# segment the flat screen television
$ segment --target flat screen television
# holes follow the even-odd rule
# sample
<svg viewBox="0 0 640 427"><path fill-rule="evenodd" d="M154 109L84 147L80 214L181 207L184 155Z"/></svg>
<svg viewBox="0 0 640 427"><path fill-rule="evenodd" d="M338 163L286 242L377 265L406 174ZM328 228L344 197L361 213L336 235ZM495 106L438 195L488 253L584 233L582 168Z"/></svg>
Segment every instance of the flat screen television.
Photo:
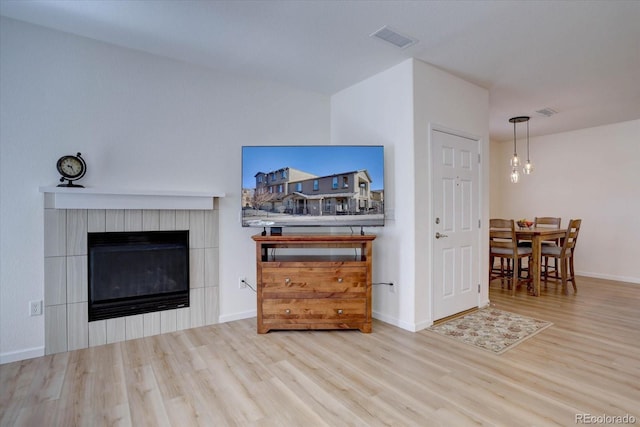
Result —
<svg viewBox="0 0 640 427"><path fill-rule="evenodd" d="M323 145L319 146L242 146L242 226L247 227L296 227L384 226L384 147L364 145Z"/></svg>

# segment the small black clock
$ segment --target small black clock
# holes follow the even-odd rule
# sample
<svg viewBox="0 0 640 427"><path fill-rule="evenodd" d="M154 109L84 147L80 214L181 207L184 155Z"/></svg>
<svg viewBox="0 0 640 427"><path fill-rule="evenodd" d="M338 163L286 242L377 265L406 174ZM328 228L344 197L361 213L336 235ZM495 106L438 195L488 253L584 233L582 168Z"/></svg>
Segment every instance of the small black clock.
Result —
<svg viewBox="0 0 640 427"><path fill-rule="evenodd" d="M86 163L79 152L75 155L66 155L59 158L56 166L58 171L62 176L59 181L62 182L67 181L67 183L59 184L58 187L76 187L81 188L84 186L72 182L78 180L84 176L86 172Z"/></svg>

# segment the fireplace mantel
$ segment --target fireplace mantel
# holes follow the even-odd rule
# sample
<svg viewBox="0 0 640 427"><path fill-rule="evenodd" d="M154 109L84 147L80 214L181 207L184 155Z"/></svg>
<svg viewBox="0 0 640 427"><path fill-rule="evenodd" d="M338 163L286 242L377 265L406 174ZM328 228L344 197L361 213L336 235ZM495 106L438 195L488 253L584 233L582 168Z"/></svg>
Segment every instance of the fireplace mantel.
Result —
<svg viewBox="0 0 640 427"><path fill-rule="evenodd" d="M45 208L50 209L132 209L183 210L214 210L214 198L224 197L225 193L206 193L171 191L156 191L119 189L85 188L51 187L44 186L39 188L40 192L45 194Z"/></svg>

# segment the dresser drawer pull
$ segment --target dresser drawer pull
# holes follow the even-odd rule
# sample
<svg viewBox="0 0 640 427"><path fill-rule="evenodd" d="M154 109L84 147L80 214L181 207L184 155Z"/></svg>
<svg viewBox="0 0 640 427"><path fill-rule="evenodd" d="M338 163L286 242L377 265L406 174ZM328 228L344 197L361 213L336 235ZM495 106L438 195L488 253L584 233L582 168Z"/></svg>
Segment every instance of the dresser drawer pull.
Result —
<svg viewBox="0 0 640 427"><path fill-rule="evenodd" d="M288 284L291 282L290 278L286 277L288 278L285 278L285 283Z"/></svg>
<svg viewBox="0 0 640 427"><path fill-rule="evenodd" d="M342 283L343 282L343 278L338 278L338 283Z"/></svg>
<svg viewBox="0 0 640 427"><path fill-rule="evenodd" d="M291 310L289 309L285 309L285 313L288 315L291 314Z"/></svg>
<svg viewBox="0 0 640 427"><path fill-rule="evenodd" d="M343 314L343 310L342 309L338 309L337 312L337 314L341 315Z"/></svg>

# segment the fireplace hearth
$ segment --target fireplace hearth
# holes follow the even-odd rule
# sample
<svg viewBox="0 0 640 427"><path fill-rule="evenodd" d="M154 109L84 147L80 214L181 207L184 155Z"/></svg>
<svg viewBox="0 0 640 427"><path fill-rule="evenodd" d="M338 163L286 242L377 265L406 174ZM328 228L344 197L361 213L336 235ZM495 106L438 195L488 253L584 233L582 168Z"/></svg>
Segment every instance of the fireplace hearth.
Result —
<svg viewBox="0 0 640 427"><path fill-rule="evenodd" d="M88 321L94 321L159 311L189 307L189 231L179 231L109 232L88 234Z"/></svg>

